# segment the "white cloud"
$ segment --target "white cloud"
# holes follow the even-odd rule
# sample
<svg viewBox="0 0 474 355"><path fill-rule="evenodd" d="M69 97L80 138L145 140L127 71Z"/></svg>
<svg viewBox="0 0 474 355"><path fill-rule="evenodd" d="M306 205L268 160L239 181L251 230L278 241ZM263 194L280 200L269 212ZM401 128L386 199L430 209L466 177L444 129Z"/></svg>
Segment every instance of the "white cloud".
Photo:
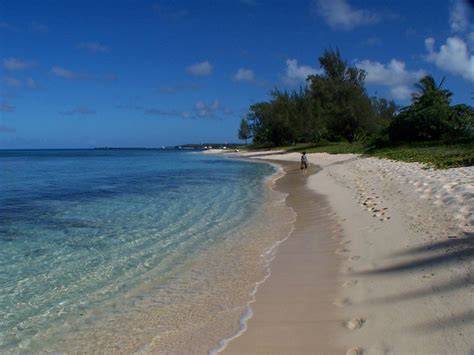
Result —
<svg viewBox="0 0 474 355"><path fill-rule="evenodd" d="M218 100L214 100L211 104L207 104L202 101L200 101L196 102L195 106L194 111L197 117L211 117L215 116L216 112L220 107L219 101Z"/></svg>
<svg viewBox="0 0 474 355"><path fill-rule="evenodd" d="M236 81L253 81L255 78L253 71L249 69L240 68L234 75L233 78Z"/></svg>
<svg viewBox="0 0 474 355"><path fill-rule="evenodd" d="M285 61L287 66L284 76L283 74L283 80L286 84L291 85L295 85L299 83L304 82L309 75L323 74L323 69L317 69L310 66L302 65L298 66L298 61L295 59L289 59Z"/></svg>
<svg viewBox="0 0 474 355"><path fill-rule="evenodd" d="M405 63L396 59L392 59L387 65L376 61L364 60L357 62L356 65L358 68L363 69L367 72L366 81L367 83L385 86L389 88L390 92L394 98L401 99L408 99L412 90L409 88L416 82L424 76L426 72L422 70L412 71L407 70Z"/></svg>
<svg viewBox="0 0 474 355"><path fill-rule="evenodd" d="M212 64L207 61L203 61L205 62L196 63L191 65L186 68L186 71L190 74L196 76L206 76L211 74L213 70L213 68Z"/></svg>
<svg viewBox="0 0 474 355"><path fill-rule="evenodd" d="M313 3L317 13L322 16L330 27L336 30L349 30L359 26L374 24L380 21L381 19L379 15L366 9L355 9L345 0L314 0Z"/></svg>
<svg viewBox="0 0 474 355"><path fill-rule="evenodd" d="M465 0L453 0L450 10L450 16L449 21L452 32L462 32L467 31L469 27L470 7Z"/></svg>
<svg viewBox="0 0 474 355"><path fill-rule="evenodd" d="M79 42L78 48L90 50L91 52L100 53L108 53L109 51L109 47L105 45L98 42L81 42L80 44Z"/></svg>
<svg viewBox="0 0 474 355"><path fill-rule="evenodd" d="M34 63L30 61L26 61L15 58L6 58L4 59L3 60L3 67L8 70L21 70L31 68L34 64Z"/></svg>
<svg viewBox="0 0 474 355"><path fill-rule="evenodd" d="M427 38L425 41L425 46L428 53L426 60L431 63L433 63L439 68L453 74L462 76L466 80L474 83L474 55L470 52L466 43L460 37L449 37L445 44L441 45L438 53L434 46L436 41L432 38Z"/></svg>

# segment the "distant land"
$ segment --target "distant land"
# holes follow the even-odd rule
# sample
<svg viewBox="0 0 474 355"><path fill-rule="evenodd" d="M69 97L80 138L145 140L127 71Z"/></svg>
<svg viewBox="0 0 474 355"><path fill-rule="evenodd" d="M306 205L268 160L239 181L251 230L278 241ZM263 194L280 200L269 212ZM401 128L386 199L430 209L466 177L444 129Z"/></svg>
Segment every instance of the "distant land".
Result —
<svg viewBox="0 0 474 355"><path fill-rule="evenodd" d="M149 148L145 147L94 147L93 150L164 150L187 149L195 149L199 150L216 148L214 149L226 149L224 148L233 149L242 145L238 143L202 143L200 144L187 144L172 146L165 146Z"/></svg>

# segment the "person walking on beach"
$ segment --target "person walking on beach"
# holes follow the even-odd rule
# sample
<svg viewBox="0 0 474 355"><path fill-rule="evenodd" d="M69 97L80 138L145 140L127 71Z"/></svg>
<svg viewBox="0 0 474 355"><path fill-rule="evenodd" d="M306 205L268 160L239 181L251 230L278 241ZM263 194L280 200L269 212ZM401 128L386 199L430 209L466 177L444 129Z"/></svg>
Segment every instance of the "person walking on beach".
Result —
<svg viewBox="0 0 474 355"><path fill-rule="evenodd" d="M303 175L306 175L307 173L308 166L309 164L308 159L306 155L306 152L304 151L301 156L301 170L303 171Z"/></svg>

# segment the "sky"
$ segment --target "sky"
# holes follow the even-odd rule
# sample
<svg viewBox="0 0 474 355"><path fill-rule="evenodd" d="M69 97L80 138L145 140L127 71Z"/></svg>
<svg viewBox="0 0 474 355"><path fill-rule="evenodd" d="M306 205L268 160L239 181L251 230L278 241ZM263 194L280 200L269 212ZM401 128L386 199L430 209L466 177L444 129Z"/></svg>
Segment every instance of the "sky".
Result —
<svg viewBox="0 0 474 355"><path fill-rule="evenodd" d="M108 0L8 1L0 0L0 149L124 147L157 147L190 143L221 142L237 142L238 125L252 103L268 99L271 89L293 90L305 85L307 75L321 73L318 59L326 48L338 49L347 62L367 71L366 86L369 94L395 100L400 106L409 104L414 85L423 75L430 74L439 82L444 78L444 87L454 92L452 102L474 105L474 8L468 0L414 0L410 1L348 0L207 0L184 1Z"/></svg>

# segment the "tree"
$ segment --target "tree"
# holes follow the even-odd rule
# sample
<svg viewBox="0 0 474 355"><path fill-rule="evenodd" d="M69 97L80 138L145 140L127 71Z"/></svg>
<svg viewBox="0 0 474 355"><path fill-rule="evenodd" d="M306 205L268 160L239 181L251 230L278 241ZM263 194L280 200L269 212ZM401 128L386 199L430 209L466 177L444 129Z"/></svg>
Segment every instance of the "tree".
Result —
<svg viewBox="0 0 474 355"><path fill-rule="evenodd" d="M396 116L397 112L399 108L393 100L388 100L384 98L372 97L371 99L371 103L374 115L373 121L373 125L370 129L375 132L379 135L386 131Z"/></svg>
<svg viewBox="0 0 474 355"><path fill-rule="evenodd" d="M307 78L310 84L310 92L316 106L320 108L320 114L325 123L329 140L336 140L344 139L352 143L355 139L358 131L366 131L370 126L369 122L373 116L373 112L370 99L367 94L364 86L364 82L366 74L364 70L348 66L346 61L343 60L338 50L327 49L319 59L321 67L325 73L321 75L311 75Z"/></svg>
<svg viewBox="0 0 474 355"><path fill-rule="evenodd" d="M389 128L389 132L391 140L396 141L415 141L436 140L440 139L443 135L450 135L452 125L449 120L452 118L450 103L452 93L448 90L442 88L444 79L437 85L434 78L430 75L427 75L414 85L418 91L412 94L412 104L403 108L398 116L392 123Z"/></svg>
<svg viewBox="0 0 474 355"><path fill-rule="evenodd" d="M251 127L247 119L246 118L242 118L240 123L240 127L238 133L238 138L242 140L245 140L245 144L247 144L247 140L252 137Z"/></svg>

